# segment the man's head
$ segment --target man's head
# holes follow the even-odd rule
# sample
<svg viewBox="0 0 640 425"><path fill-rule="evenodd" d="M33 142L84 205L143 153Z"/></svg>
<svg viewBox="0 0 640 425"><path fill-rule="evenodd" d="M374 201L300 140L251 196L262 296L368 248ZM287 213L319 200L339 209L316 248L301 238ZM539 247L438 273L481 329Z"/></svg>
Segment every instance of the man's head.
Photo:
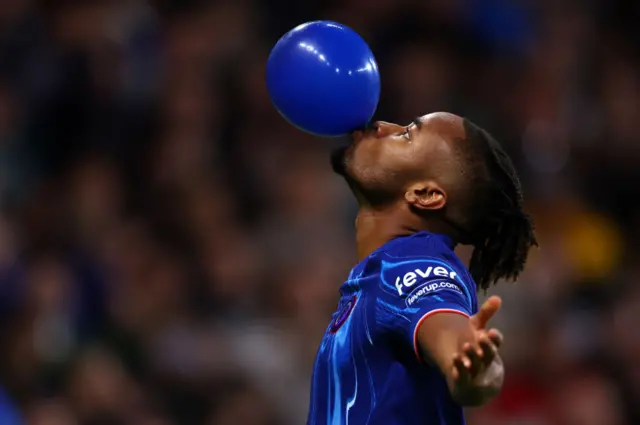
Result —
<svg viewBox="0 0 640 425"><path fill-rule="evenodd" d="M520 183L510 160L500 146L488 133L466 119L447 113L434 113L416 119L408 126L379 122L366 130L354 132L351 146L335 152L332 158L333 169L345 178L354 192L362 209L379 211L395 210L402 225L430 230L443 231L453 236L458 242L475 246L469 270L483 289L501 278L515 279L523 268L530 247L536 244L532 223L523 210L523 202Z"/></svg>

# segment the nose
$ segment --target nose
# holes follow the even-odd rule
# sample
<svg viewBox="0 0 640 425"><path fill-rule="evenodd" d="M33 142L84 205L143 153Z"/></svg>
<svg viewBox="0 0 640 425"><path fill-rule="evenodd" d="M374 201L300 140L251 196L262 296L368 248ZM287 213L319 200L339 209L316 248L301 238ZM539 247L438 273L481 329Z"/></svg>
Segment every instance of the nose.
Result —
<svg viewBox="0 0 640 425"><path fill-rule="evenodd" d="M403 131L403 127L399 125L382 121L378 121L376 124L376 137L381 138L386 137L390 135L399 133Z"/></svg>

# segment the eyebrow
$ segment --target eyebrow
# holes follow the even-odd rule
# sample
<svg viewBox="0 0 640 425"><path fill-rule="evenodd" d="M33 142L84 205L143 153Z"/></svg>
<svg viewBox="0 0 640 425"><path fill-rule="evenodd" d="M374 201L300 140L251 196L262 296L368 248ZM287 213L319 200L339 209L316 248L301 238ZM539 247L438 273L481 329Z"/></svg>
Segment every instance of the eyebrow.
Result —
<svg viewBox="0 0 640 425"><path fill-rule="evenodd" d="M422 129L421 128L423 124L421 117L417 117L412 120L413 125L414 123L418 129Z"/></svg>

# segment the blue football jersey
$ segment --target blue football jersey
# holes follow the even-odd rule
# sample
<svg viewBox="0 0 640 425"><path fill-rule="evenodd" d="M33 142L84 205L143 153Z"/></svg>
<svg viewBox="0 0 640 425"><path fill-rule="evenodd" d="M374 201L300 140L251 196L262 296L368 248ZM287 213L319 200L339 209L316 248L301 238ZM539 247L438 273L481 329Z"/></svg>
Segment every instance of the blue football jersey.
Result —
<svg viewBox="0 0 640 425"><path fill-rule="evenodd" d="M422 362L417 352L416 330L424 319L435 313L446 311L467 316L475 314L477 310L476 286L468 271L455 254L451 240L446 236L422 232L409 236L395 239L385 244L353 268L348 279L340 288L341 297L337 309L325 333L316 357L313 374L308 425L460 425L465 424L462 407L452 399L445 379L437 366Z"/></svg>

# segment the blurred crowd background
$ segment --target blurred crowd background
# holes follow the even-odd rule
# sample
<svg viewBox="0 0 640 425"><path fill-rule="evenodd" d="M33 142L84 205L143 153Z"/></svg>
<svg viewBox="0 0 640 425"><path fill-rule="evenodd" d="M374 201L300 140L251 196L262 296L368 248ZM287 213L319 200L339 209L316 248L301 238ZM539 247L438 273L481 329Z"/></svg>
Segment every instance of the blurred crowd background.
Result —
<svg viewBox="0 0 640 425"><path fill-rule="evenodd" d="M313 356L338 299L338 288L355 262L353 235L354 203L344 183L330 172L328 152L339 143L306 136L285 123L270 105L263 79L268 50L287 30L307 20L332 19L353 27L370 43L378 59L384 84L378 118L403 123L422 113L445 110L470 117L501 140L513 156L523 178L529 209L537 221L541 249L533 254L525 276L515 286L503 283L490 291L504 296L504 308L495 322L506 334L507 381L501 396L488 407L469 411L469 425L640 425L640 259L640 2L634 0L223 0L0 0L0 425L299 425L305 423Z"/></svg>

